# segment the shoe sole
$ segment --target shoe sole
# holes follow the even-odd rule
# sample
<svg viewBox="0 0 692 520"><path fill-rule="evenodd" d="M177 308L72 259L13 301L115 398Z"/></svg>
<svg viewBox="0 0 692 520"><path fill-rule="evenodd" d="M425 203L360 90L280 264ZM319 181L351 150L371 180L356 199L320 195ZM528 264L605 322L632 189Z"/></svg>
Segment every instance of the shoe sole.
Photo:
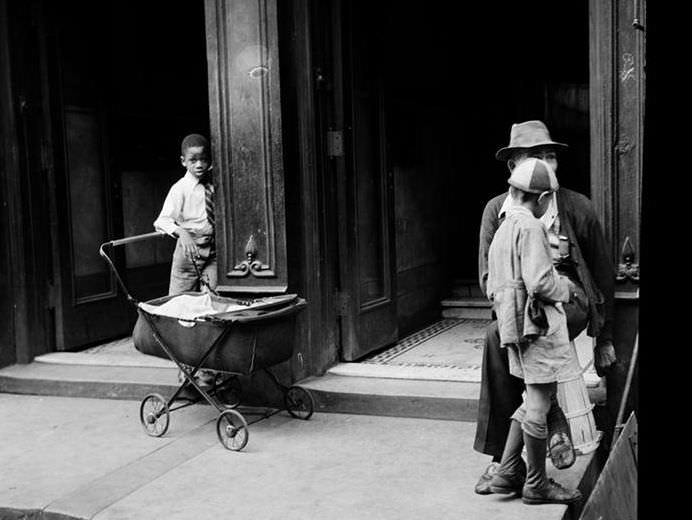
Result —
<svg viewBox="0 0 692 520"><path fill-rule="evenodd" d="M490 490L491 493L500 494L521 494L522 490L521 489L513 488L509 488L494 486L490 486L489 490Z"/></svg>

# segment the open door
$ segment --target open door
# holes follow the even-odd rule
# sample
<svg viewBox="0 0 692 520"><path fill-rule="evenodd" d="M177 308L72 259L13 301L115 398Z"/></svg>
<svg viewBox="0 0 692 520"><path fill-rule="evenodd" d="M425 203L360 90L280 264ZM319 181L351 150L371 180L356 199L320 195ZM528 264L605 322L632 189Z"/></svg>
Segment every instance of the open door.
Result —
<svg viewBox="0 0 692 520"><path fill-rule="evenodd" d="M338 189L340 294L342 353L344 361L354 361L373 351L396 341L398 337L393 231L392 183L387 161L386 144L386 124L380 56L382 48L380 25L383 14L381 5L362 1L338 2L334 5L341 21L336 30L341 32L336 45L335 61L340 72L335 78L336 104L335 131L331 133L330 155L334 155Z"/></svg>

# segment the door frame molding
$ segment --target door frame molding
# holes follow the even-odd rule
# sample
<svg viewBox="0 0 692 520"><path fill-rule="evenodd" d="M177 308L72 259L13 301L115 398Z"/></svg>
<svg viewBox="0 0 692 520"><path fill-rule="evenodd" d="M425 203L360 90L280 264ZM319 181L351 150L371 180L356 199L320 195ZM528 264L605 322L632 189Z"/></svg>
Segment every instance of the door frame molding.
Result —
<svg viewBox="0 0 692 520"><path fill-rule="evenodd" d="M591 199L603 226L606 241L610 246L610 253L615 265L622 261L620 251L626 236L630 236L637 254L641 221L641 182L643 166L644 107L645 85L645 34L640 27L635 27L632 21L637 19L645 26L646 0L641 0L634 5L631 1L619 0L589 0L590 108L590 133ZM639 101L631 113L624 114L624 96L633 94L625 89L631 85L636 89L635 96ZM633 128L627 128L623 120L632 117L636 119ZM631 70L625 70L624 58L631 57ZM637 8L640 12L629 12Z"/></svg>
<svg viewBox="0 0 692 520"><path fill-rule="evenodd" d="M50 281L52 273L48 272L42 257L45 252L35 234L48 231L35 228L40 224L33 215L37 212L34 188L44 182L49 182L50 173L46 150L42 149L40 155L42 163L41 173L46 179L29 178L25 144L21 137L26 122L30 117L31 103L20 94L19 73L13 66L22 56L17 56L16 52L23 50L16 40L18 32L27 40L35 39L36 52L45 54L45 43L40 35L44 28L42 21L42 6L33 1L18 8L24 10L10 12L10 1L0 0L0 163L3 173L0 180L6 198L3 219L8 225L7 254L7 265L10 276L9 297L12 303L12 314L9 320L12 331L10 336L13 340L12 353L0 359L0 366L5 363L30 363L36 355L50 351L52 347L49 312L51 305L53 293ZM45 75L45 68L38 64L39 74ZM42 102L45 102L45 91L41 90ZM15 28L10 27L10 14ZM38 23L32 24L33 18Z"/></svg>

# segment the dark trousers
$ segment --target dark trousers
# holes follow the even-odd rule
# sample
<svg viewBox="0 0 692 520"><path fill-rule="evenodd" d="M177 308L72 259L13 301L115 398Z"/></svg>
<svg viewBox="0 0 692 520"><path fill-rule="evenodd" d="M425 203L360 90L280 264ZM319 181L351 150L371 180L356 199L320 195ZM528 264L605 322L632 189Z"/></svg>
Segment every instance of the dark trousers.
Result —
<svg viewBox="0 0 692 520"><path fill-rule="evenodd" d="M524 389L524 383L522 379L512 376L509 371L509 364L507 350L501 347L497 321L493 321L486 329L486 340L483 353L481 387L476 434L474 445L476 451L496 457L501 457L511 422L510 417L522 403L522 393Z"/></svg>

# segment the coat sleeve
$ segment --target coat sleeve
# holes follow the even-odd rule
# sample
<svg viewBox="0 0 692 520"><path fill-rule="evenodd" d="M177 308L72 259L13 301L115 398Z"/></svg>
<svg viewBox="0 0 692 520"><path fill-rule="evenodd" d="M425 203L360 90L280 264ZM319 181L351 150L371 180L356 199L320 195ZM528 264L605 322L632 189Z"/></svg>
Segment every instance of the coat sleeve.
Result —
<svg viewBox="0 0 692 520"><path fill-rule="evenodd" d="M582 254L596 286L602 294L604 299L604 323L600 336L604 339L612 339L612 326L614 310L614 300L615 272L601 225L590 201L587 206L589 211L584 211L584 225L580 226L578 239L582 247Z"/></svg>
<svg viewBox="0 0 692 520"><path fill-rule="evenodd" d="M499 218L498 213L499 209L496 203L497 199L493 199L486 204L483 212L480 229L479 240L478 263L479 286L485 295L488 296L487 290L488 268L488 255L490 246L493 238L499 226Z"/></svg>
<svg viewBox="0 0 692 520"><path fill-rule="evenodd" d="M553 265L546 229L541 225L524 228L521 233L518 242L519 255L521 264L521 275L529 295L535 295L544 300L555 302L569 302L569 286L567 280L559 276Z"/></svg>

